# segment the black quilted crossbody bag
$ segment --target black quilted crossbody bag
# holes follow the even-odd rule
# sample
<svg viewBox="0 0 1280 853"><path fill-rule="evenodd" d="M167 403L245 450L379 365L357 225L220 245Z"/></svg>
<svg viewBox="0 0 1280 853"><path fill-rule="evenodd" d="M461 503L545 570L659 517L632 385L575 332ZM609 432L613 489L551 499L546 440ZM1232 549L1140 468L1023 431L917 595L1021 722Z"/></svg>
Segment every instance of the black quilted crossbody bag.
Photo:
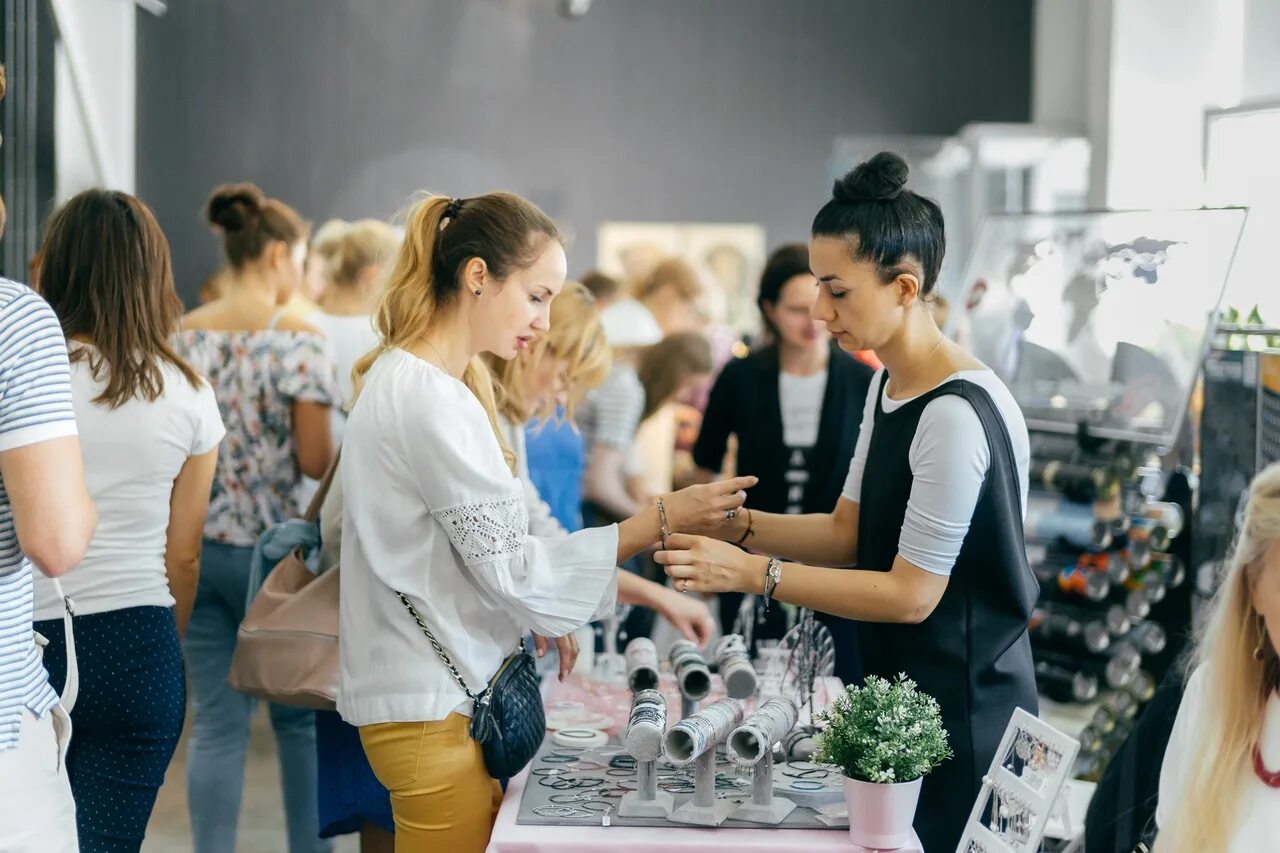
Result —
<svg viewBox="0 0 1280 853"><path fill-rule="evenodd" d="M512 779L531 762L545 737L545 715L536 665L522 638L518 650L507 658L484 690L478 695L472 692L442 646L437 640L416 609L403 593L395 592L468 698L474 703L469 733L481 745L487 772L495 779Z"/></svg>

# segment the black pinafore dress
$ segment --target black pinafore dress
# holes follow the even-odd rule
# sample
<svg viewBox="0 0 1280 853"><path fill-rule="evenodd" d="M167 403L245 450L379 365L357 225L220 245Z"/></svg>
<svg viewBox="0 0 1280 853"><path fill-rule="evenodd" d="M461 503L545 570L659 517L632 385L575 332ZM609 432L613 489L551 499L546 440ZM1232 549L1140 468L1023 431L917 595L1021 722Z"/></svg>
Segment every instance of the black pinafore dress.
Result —
<svg viewBox="0 0 1280 853"><path fill-rule="evenodd" d="M858 539L858 569L889 571L898 553L899 538L913 482L908 456L922 414L929 402L949 394L965 398L975 410L986 434L991 461L968 531L942 597L933 613L919 625L860 623L862 672L890 679L903 672L938 701L954 755L925 778L914 824L926 853L951 853L955 848L1014 708L1039 713L1034 670L1027 628L1039 587L1028 565L1023 536L1019 473L1007 428L994 401L979 384L954 379L887 414L881 404L887 373L870 392L876 394L874 425L862 482Z"/></svg>

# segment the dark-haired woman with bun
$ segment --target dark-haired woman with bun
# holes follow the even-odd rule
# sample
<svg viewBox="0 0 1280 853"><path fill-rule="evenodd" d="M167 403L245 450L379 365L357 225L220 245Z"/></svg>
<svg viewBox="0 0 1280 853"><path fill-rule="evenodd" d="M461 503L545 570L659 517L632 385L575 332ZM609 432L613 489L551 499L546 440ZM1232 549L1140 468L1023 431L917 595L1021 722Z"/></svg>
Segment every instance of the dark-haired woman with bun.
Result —
<svg viewBox="0 0 1280 853"><path fill-rule="evenodd" d="M1022 528L1028 477L1029 442L1023 418L1012 396L991 370L945 338L929 310L945 245L942 213L935 203L906 188L907 165L895 154L881 153L843 177L813 222L809 260L820 290L815 312L848 353L871 348L886 367L873 378L843 495L831 512L790 515L748 511L725 521L717 539L673 534L658 556L679 589L697 593L743 591L860 622L860 661L841 654L850 641L848 622L831 622L837 645L837 674L847 678L858 671L890 678L903 671L939 701L954 757L925 778L914 825L928 853L953 851L1008 720L1017 706L1036 714L1038 707L1027 627L1038 586L1026 562ZM736 541L768 556L756 556L732 546Z"/></svg>
<svg viewBox="0 0 1280 853"><path fill-rule="evenodd" d="M817 283L810 269L808 245L790 244L778 248L767 260L759 284L757 303L769 342L744 358L728 362L714 384L692 456L706 478L719 475L731 435L737 439L735 471L759 476L759 484L748 493L747 507L766 512L795 514L828 510L838 500L857 439L872 370L840 349L813 312L817 297ZM756 624L752 633L758 639L778 639L787 628L782 608L764 610L756 599L748 615ZM734 592L720 595L720 616L726 631L737 621L743 596Z"/></svg>
<svg viewBox="0 0 1280 853"><path fill-rule="evenodd" d="M301 283L308 231L295 211L248 183L218 187L207 203L206 216L221 237L228 267L219 297L186 316L179 339L180 351L212 384L228 435L220 447L207 522L196 599L185 645L194 698L195 715L188 758L188 798L196 853L234 851L253 699L226 684L238 627L245 614L251 557L255 541L268 527L301 514L296 496L301 477L321 478L332 460L331 409L341 398L333 364L320 332L280 307ZM310 710L271 704L269 712L278 745L290 853L328 850L318 835L314 714Z"/></svg>

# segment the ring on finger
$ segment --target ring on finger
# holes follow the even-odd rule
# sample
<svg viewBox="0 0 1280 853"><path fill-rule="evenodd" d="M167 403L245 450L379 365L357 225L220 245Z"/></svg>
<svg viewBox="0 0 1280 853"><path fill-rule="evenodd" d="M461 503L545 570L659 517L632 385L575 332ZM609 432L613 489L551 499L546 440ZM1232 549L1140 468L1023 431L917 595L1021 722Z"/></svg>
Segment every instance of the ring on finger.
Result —
<svg viewBox="0 0 1280 853"><path fill-rule="evenodd" d="M737 509L729 509L725 511L725 520L730 521L734 520L737 516L738 512Z"/></svg>
<svg viewBox="0 0 1280 853"><path fill-rule="evenodd" d="M679 591L682 593L686 593L688 590L688 579L680 579L680 584Z"/></svg>

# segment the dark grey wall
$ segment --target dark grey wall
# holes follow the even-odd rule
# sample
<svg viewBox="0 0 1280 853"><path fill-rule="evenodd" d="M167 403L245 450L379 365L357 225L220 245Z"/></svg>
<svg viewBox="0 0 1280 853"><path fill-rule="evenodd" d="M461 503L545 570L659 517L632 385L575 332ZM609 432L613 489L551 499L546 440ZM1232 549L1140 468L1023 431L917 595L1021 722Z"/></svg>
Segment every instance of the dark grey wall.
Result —
<svg viewBox="0 0 1280 853"><path fill-rule="evenodd" d="M802 237L828 190L826 173L833 137L848 133L951 133L969 120L1026 121L1030 111L1032 0L597 0L584 18L568 21L555 14L556 0L178 0L164 17L138 16L138 186L171 237L180 289L188 299L217 260L215 243L199 217L200 206L214 183L250 179L313 219L393 214L419 188L463 196L504 188L530 196L574 232L569 269L577 273L594 261L596 225L607 220L755 221L765 225L770 243Z"/></svg>

